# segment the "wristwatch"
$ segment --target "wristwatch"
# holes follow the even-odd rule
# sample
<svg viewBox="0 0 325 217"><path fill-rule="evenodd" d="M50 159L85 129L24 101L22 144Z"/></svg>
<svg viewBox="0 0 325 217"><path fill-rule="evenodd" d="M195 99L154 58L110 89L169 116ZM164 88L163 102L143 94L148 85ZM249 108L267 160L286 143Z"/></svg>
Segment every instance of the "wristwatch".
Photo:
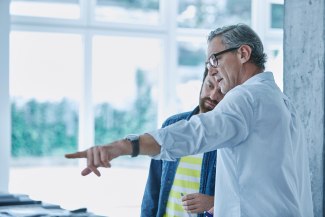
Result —
<svg viewBox="0 0 325 217"><path fill-rule="evenodd" d="M132 152L131 157L135 157L139 155L139 135L134 134L130 134L126 136L125 139L130 141L132 145Z"/></svg>

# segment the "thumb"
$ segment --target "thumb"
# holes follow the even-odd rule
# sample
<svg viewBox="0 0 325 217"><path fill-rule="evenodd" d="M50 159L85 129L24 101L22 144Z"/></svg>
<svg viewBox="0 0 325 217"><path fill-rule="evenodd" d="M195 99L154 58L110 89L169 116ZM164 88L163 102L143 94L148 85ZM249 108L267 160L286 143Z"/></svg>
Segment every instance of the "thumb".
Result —
<svg viewBox="0 0 325 217"><path fill-rule="evenodd" d="M208 212L212 214L214 213L214 207L212 207Z"/></svg>

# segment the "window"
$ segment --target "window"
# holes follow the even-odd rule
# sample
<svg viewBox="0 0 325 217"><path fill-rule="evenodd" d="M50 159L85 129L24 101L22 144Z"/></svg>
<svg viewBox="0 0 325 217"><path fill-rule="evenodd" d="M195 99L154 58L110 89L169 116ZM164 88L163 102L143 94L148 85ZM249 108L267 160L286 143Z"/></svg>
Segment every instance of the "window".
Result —
<svg viewBox="0 0 325 217"><path fill-rule="evenodd" d="M95 143L100 144L122 138L126 135L132 133L144 133L157 127L157 103L158 75L161 58L161 44L159 40L148 38L117 37L111 36L95 36L93 40L93 95L95 107Z"/></svg>
<svg viewBox="0 0 325 217"><path fill-rule="evenodd" d="M283 29L284 13L284 9L283 4L271 4L271 28Z"/></svg>
<svg viewBox="0 0 325 217"><path fill-rule="evenodd" d="M95 10L95 17L96 21L105 22L121 23L138 24L153 25L157 25L160 23L159 4L159 0L141 0L137 1L119 0L97 0Z"/></svg>
<svg viewBox="0 0 325 217"><path fill-rule="evenodd" d="M26 158L30 164L42 165L44 157L58 157L68 150L72 151L77 148L78 119L78 103L80 99L80 86L82 53L81 44L81 38L79 35L56 33L29 32L13 31L10 38L11 45L10 68L10 89L12 105L12 151L13 163L17 165L19 164L26 165Z"/></svg>
<svg viewBox="0 0 325 217"><path fill-rule="evenodd" d="M202 82L203 74L205 68L206 48L207 43L205 38L201 39L190 37L183 37L178 40L178 75L176 91L177 95L177 100L178 110L182 112L185 111L190 111L194 109L198 105L199 95L200 90Z"/></svg>
<svg viewBox="0 0 325 217"><path fill-rule="evenodd" d="M267 52L267 57L268 57L266 65L267 70L272 71L274 76L275 81L281 90L283 90L283 46L281 45L270 45L266 48Z"/></svg>
<svg viewBox="0 0 325 217"><path fill-rule="evenodd" d="M78 0L12 0L10 7L10 13L13 15L32 17L45 17L49 18L70 19L80 19L80 9Z"/></svg>
<svg viewBox="0 0 325 217"><path fill-rule="evenodd" d="M190 28L206 28L210 29L220 25L227 25L239 22L249 24L251 23L251 0L226 0L222 1L208 0L198 1L188 0L183 1L179 1L177 22L179 27Z"/></svg>
<svg viewBox="0 0 325 217"><path fill-rule="evenodd" d="M206 58L207 38L208 33L217 26L228 25L236 23L245 23L249 25L251 24L251 0L245 0L235 1L231 0L219 1L209 0L197 1L187 0L185 1L179 1L178 6L177 23L180 34L179 34L177 43L178 51L177 76L175 76L176 81L176 98L177 110L181 112L193 110L198 105L199 93L202 81L203 74L205 66L204 62Z"/></svg>

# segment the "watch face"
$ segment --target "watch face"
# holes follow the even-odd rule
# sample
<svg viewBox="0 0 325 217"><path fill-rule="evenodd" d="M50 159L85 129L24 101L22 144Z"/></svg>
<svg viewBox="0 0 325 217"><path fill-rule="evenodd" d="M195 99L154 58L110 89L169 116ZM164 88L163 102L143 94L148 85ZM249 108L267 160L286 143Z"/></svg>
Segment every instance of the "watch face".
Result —
<svg viewBox="0 0 325 217"><path fill-rule="evenodd" d="M129 134L131 135L127 135L126 138L127 139L131 141L134 141L139 139L139 136L135 134Z"/></svg>

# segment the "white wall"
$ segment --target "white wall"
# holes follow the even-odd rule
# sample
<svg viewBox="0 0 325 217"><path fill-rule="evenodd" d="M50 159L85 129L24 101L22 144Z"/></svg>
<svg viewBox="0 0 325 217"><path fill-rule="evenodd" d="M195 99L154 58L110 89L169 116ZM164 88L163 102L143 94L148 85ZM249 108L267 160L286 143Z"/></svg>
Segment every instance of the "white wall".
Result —
<svg viewBox="0 0 325 217"><path fill-rule="evenodd" d="M309 149L310 168L311 174L314 209L314 213L315 217L323 217L324 215L324 125L324 75L325 67L324 63L325 55L325 42L324 33L325 27L324 23L325 15L325 5L323 0L313 0L305 1L285 0L285 7L284 38L284 91L293 101L299 113L300 113L305 131L305 143Z"/></svg>

